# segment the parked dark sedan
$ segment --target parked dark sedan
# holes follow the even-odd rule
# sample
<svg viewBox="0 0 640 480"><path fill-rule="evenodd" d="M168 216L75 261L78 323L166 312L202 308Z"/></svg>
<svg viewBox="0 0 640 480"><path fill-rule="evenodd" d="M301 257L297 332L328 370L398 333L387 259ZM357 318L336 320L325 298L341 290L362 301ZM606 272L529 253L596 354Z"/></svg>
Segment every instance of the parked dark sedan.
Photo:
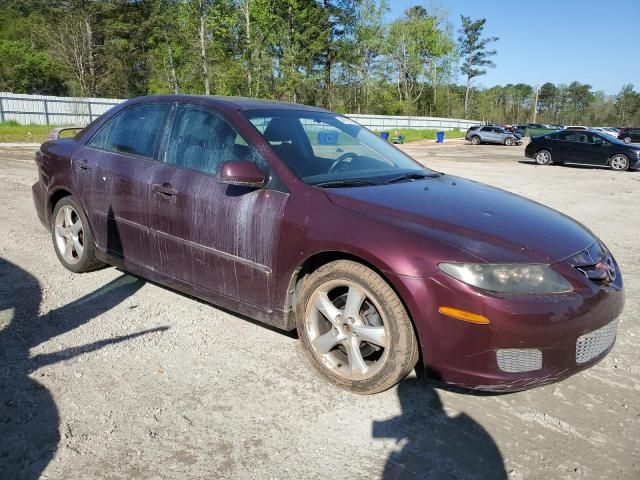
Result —
<svg viewBox="0 0 640 480"><path fill-rule="evenodd" d="M621 128L618 133L618 139L626 143L640 143L640 128Z"/></svg>
<svg viewBox="0 0 640 480"><path fill-rule="evenodd" d="M592 232L564 215L511 193L427 169L352 120L318 108L240 98L164 96L133 99L115 107L72 138L45 142L36 156L39 178L32 191L38 216L51 232L54 249L61 263L72 272L86 272L107 263L288 331L296 329L312 365L334 383L359 393L376 393L393 386L417 366L439 380L471 388L500 391L522 390L562 379L596 363L612 348L625 297L620 271L610 252Z"/></svg>
<svg viewBox="0 0 640 480"><path fill-rule="evenodd" d="M533 138L525 149L525 156L534 159L540 165L571 163L575 164L596 165L608 166L615 170L624 170L640 168L640 146L628 145L608 135L603 135L592 131L578 130L565 130Z"/></svg>

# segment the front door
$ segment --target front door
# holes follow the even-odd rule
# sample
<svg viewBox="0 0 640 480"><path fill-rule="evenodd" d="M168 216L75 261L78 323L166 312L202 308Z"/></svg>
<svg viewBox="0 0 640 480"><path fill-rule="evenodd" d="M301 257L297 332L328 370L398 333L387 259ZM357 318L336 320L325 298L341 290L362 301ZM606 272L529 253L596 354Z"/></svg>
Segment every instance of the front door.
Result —
<svg viewBox="0 0 640 480"><path fill-rule="evenodd" d="M156 269L165 274L198 287L263 308L271 307L281 218L289 194L268 188L254 189L222 184L217 181L216 175L219 163L229 160L252 160L263 166L259 157L224 119L212 110L180 105L176 110L161 164L154 172L149 193L149 216L151 239L151 250L155 253L154 264Z"/></svg>
<svg viewBox="0 0 640 480"><path fill-rule="evenodd" d="M584 131L579 131L575 133L578 141L575 146L575 150L576 162L589 165L605 165L608 157L608 150L603 139L599 135Z"/></svg>
<svg viewBox="0 0 640 480"><path fill-rule="evenodd" d="M168 104L142 104L122 111L101 128L99 132L83 147L76 152L72 160L75 174L79 181L81 195L95 238L98 249L121 258L125 261L144 266L150 266L152 261L151 253L148 247L149 239L148 231L147 204L149 180L158 164L155 159L157 148L169 109Z"/></svg>

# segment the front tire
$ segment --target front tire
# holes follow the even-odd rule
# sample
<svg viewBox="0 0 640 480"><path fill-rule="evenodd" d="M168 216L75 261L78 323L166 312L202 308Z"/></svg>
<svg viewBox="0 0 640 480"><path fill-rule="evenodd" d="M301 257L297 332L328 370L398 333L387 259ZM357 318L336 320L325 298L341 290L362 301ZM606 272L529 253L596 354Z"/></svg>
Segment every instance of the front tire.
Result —
<svg viewBox="0 0 640 480"><path fill-rule="evenodd" d="M104 264L95 258L95 243L86 218L81 208L71 196L63 197L55 206L51 220L51 232L55 252L63 266L74 273L82 273L100 268Z"/></svg>
<svg viewBox="0 0 640 480"><path fill-rule="evenodd" d="M628 157L622 154L616 154L610 159L609 164L612 169L618 171L624 171L629 169L630 163Z"/></svg>
<svg viewBox="0 0 640 480"><path fill-rule="evenodd" d="M631 143L631 139L630 137L626 137L623 139L624 143Z"/></svg>
<svg viewBox="0 0 640 480"><path fill-rule="evenodd" d="M552 157L551 153L547 150L541 150L536 153L535 159L537 164L542 165L548 165L552 163Z"/></svg>
<svg viewBox="0 0 640 480"><path fill-rule="evenodd" d="M297 330L310 363L334 384L358 394L374 394L389 389L409 374L418 361L418 345L411 321L399 297L380 275L364 265L352 261L340 260L322 266L305 278L300 288L296 310Z"/></svg>
<svg viewBox="0 0 640 480"><path fill-rule="evenodd" d="M513 146L515 143L514 139L510 137L509 137L505 139L504 144L507 146Z"/></svg>

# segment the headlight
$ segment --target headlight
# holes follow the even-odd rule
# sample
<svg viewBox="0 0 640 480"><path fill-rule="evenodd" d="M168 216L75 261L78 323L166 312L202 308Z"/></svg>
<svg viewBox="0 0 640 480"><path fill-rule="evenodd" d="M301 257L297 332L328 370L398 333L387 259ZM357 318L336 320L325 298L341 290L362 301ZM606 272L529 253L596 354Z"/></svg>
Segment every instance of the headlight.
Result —
<svg viewBox="0 0 640 480"><path fill-rule="evenodd" d="M534 294L567 292L572 290L570 283L547 265L535 264L484 264L462 263L441 263L437 266L441 271L467 284L486 290L505 293L519 293Z"/></svg>

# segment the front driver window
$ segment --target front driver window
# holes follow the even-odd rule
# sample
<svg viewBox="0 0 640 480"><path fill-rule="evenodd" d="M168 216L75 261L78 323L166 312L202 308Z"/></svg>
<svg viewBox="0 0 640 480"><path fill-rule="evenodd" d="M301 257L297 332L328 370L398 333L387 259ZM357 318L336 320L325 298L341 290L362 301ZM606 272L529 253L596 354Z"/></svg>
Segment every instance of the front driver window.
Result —
<svg viewBox="0 0 640 480"><path fill-rule="evenodd" d="M166 163L193 169L212 174L217 172L219 164L225 161L236 160L246 160L257 161L256 154L228 123L221 117L210 111L194 107L180 106L177 111L167 145Z"/></svg>

